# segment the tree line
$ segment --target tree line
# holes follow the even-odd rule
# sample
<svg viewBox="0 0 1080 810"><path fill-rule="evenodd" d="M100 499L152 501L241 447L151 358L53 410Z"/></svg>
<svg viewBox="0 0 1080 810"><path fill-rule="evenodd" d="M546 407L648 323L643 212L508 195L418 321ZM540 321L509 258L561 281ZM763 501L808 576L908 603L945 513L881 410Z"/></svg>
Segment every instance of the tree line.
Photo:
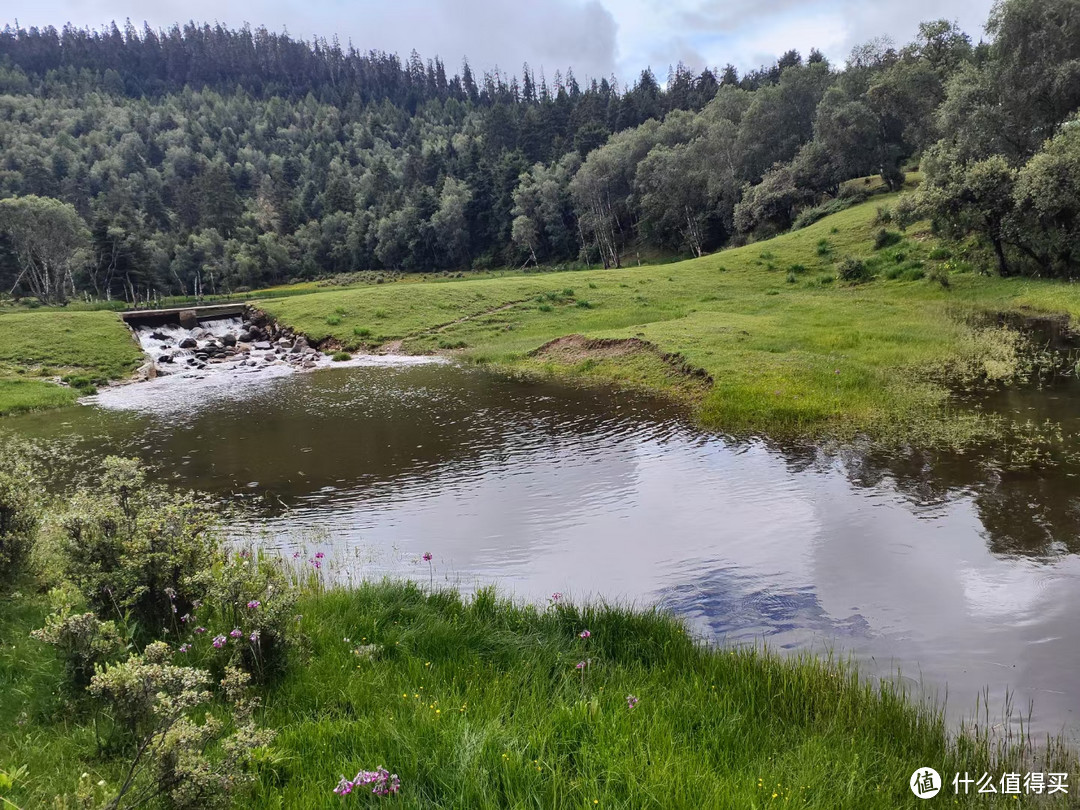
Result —
<svg viewBox="0 0 1080 810"><path fill-rule="evenodd" d="M695 255L788 229L845 204L845 180L877 173L891 189L902 186L905 166L920 160L928 178L905 215L928 216L950 236L973 234L993 251L999 271L1071 276L1077 272L1076 110L1080 105L1080 0L999 0L987 24L988 41L977 43L947 20L924 23L914 41L900 48L884 37L856 48L841 69L817 53L788 52L774 64L740 76L734 67L693 72L680 64L662 85L648 69L628 88L604 77L580 84L570 69L549 79L525 66L516 77L493 71L476 78L467 61L450 77L441 61L354 50L321 40L308 43L262 30L186 25L166 30L5 29L0 36L0 276L5 289L54 300L81 294L110 298L235 290L358 270L422 271L581 261L619 268L631 251L654 250ZM32 236L64 231L65 257L41 255L44 240Z"/></svg>

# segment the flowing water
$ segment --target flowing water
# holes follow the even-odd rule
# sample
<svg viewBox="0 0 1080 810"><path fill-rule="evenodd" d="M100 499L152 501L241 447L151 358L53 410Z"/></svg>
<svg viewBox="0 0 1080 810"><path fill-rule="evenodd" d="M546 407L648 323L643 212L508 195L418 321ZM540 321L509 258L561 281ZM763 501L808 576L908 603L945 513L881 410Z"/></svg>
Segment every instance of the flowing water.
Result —
<svg viewBox="0 0 1080 810"><path fill-rule="evenodd" d="M107 390L85 406L9 419L6 426L39 437L72 437L74 456L116 452L139 455L158 468L158 476L244 505L234 530L302 559L321 549L338 562L326 572L339 577L402 575L470 588L491 583L518 598L543 601L556 590L574 599L596 598L668 606L713 639L854 654L874 674L896 673L942 698L946 684L954 718L970 713L983 686L997 706L1011 689L1020 708L1034 700L1034 728L1055 733L1080 726L1080 508L1075 467L1067 463L1048 474L1006 471L985 455L840 453L729 439L701 432L666 402L625 392L516 381L456 366L405 358L357 358L346 367L299 374L285 362L259 371L229 363L212 373L193 373ZM1026 419L1056 418L1068 433L1079 429L1078 391L1005 395L991 406ZM425 550L435 555L432 571L418 559Z"/></svg>

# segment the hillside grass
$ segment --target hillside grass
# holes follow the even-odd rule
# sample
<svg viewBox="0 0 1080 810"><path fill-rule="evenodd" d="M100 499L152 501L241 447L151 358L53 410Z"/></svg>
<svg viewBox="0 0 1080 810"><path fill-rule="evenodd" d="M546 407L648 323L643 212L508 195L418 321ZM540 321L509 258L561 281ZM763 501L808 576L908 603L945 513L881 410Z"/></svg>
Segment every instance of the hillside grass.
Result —
<svg viewBox="0 0 1080 810"><path fill-rule="evenodd" d="M70 404L81 394L92 390L93 386L128 376L143 360L142 352L119 317L111 312L69 312L53 310L0 313L0 415ZM71 387L56 385L55 379L65 379Z"/></svg>
<svg viewBox="0 0 1080 810"><path fill-rule="evenodd" d="M467 601L451 591L431 594L411 583L382 582L346 590L308 591L298 604L304 651L280 682L264 690L261 723L279 730L273 755L264 759L254 794L239 801L244 808L333 808L342 804L331 792L340 777L382 765L399 774L403 785L395 806L493 808L692 808L713 807L896 808L921 806L907 786L914 769L928 765L941 772L999 772L1024 766L1022 749L947 729L941 711L916 702L891 684L873 686L848 667L808 656L784 659L754 649L705 647L695 642L678 622L664 614L608 606L539 608L500 601L488 590ZM0 771L21 773L8 797L20 807L53 806L54 796L73 793L82 773L115 785L124 764L123 752L98 750L92 717L77 698L65 697L60 664L27 633L45 619L40 596L0 601L0 691ZM1040 764L1055 770L1074 767L1065 759ZM971 795L959 803L984 806L984 797ZM359 794L345 803L367 804L375 798ZM640 699L631 709L628 694Z"/></svg>
<svg viewBox="0 0 1080 810"><path fill-rule="evenodd" d="M677 387L651 363L636 369L608 361L601 369L588 356L571 365L531 354L550 340L575 333L594 338L642 338L664 353L676 353L711 376L715 384L695 405L704 424L734 432L810 435L898 429L910 438L935 417L946 433L979 432L980 426L950 410L949 375L981 360L973 324L996 312L1028 310L1080 315L1080 289L1066 283L981 276L939 244L922 224L903 235L898 244L874 250L878 209L896 200L887 194L772 240L668 265L332 291L260 303L272 316L317 340L328 340L350 349L380 346L411 352L453 352L467 360L525 372L603 378L629 385L657 389ZM849 256L865 259L874 278L866 284L848 284L837 280L838 265Z"/></svg>

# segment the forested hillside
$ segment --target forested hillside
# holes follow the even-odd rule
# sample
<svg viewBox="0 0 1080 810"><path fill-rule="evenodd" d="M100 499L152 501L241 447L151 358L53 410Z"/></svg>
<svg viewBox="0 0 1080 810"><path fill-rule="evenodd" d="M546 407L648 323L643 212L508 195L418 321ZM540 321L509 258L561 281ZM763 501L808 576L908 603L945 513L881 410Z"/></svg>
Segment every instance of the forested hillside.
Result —
<svg viewBox="0 0 1080 810"><path fill-rule="evenodd" d="M1080 127L1073 125L1080 100L1080 0L1004 0L995 7L980 43L945 20L923 24L915 41L900 47L883 38L858 47L843 67L791 51L775 64L742 76L732 67L694 73L679 65L661 82L647 69L630 88L606 78L578 82L571 69L546 77L524 66L515 77L493 72L477 78L466 62L451 75L442 61L355 50L325 41L301 42L265 31L193 25L163 31L6 28L0 36L0 280L9 291L55 302L82 295L131 299L174 293L222 292L357 270L423 271L579 261L617 267L641 249L693 255L800 226L861 196L842 183L876 173L893 189L902 183L904 166L920 159L928 182L897 214L902 219L928 215L949 236L974 234L999 272L1066 276L1080 273Z"/></svg>

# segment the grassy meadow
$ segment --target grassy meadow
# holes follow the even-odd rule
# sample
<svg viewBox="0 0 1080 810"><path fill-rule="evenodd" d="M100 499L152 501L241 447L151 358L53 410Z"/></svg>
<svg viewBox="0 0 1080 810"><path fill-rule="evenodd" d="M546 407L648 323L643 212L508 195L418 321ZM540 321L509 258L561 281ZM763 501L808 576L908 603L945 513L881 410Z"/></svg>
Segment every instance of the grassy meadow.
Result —
<svg viewBox="0 0 1080 810"><path fill-rule="evenodd" d="M129 375L143 360L142 352L119 317L110 312L38 310L27 312L9 312L0 314L0 414L67 405L97 385ZM68 386L56 385L54 379L64 379Z"/></svg>
<svg viewBox="0 0 1080 810"><path fill-rule="evenodd" d="M412 352L451 352L467 360L523 372L598 379L683 393L682 377L658 358L670 352L712 377L712 387L694 387L697 412L706 425L732 431L808 435L872 430L899 423L915 434L930 415L946 416L952 383L986 367L1017 362L1011 348L995 338L987 324L1001 310L1080 314L1080 290L1063 283L995 278L977 274L962 257L963 248L945 249L922 225L902 234L890 230L887 245L875 250L878 209L896 198L883 196L772 240L674 264L337 290L262 302L269 314L313 338L352 349L380 346ZM549 341L574 333L594 338L638 338L655 345L655 359L536 351ZM838 268L848 256L863 259L873 280L858 285L837 280ZM955 431L977 431L979 426L952 421Z"/></svg>
<svg viewBox="0 0 1080 810"><path fill-rule="evenodd" d="M343 804L332 792L340 777L382 765L401 776L402 791L393 801L403 807L519 808L538 807L702 808L709 807L899 808L920 805L907 786L915 767L929 765L940 771L1000 771L1023 767L1023 749L968 732L949 732L939 711L913 701L891 685L872 686L847 667L812 657L784 660L755 650L702 647L672 617L605 606L520 606L499 600L486 590L470 600L406 583L382 582L345 590L307 589L297 605L304 642L283 679L264 688L260 724L278 730L272 753L259 763L254 790L239 803L246 808L333 808ZM62 667L45 646L27 637L45 618L42 597L0 598L0 688L8 698L0 706L0 771L19 776L4 798L22 808L52 806L56 796L75 793L81 778L116 785L127 761L122 752L102 750L93 713L63 690ZM365 806L375 798L359 793L344 803ZM971 796L960 803L985 807L984 797ZM1044 764L1054 770L1072 767L1064 760Z"/></svg>

